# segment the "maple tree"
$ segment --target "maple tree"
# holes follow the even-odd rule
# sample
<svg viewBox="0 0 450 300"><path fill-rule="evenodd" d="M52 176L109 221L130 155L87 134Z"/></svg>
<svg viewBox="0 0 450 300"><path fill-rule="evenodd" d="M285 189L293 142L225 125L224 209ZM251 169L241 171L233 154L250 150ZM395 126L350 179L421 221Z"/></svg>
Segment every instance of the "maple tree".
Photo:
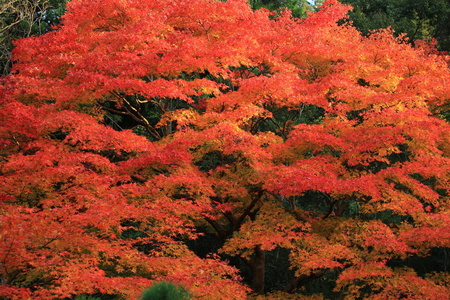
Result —
<svg viewBox="0 0 450 300"><path fill-rule="evenodd" d="M441 117L450 96L448 57L435 51L431 44L417 42L415 49L385 29L365 37L349 25L337 25L351 7L327 0L319 11L302 20L293 18L287 10L275 18L268 10L253 11L245 1L180 0L72 0L58 31L16 41L14 70L1 87L0 252L1 296L13 299L68 299L84 294L135 300L153 282L176 282L198 299L245 299L252 290L256 294L267 292L265 273L270 253L282 249L292 275L281 289L261 298L301 299L301 287L328 274L334 274L333 292L346 299L448 298L450 277L443 269L419 274L407 261L409 257L424 258L434 249L450 247L449 179L450 171L450 127ZM208 246L199 250L195 242L207 238ZM251 275L242 275L245 267Z"/></svg>

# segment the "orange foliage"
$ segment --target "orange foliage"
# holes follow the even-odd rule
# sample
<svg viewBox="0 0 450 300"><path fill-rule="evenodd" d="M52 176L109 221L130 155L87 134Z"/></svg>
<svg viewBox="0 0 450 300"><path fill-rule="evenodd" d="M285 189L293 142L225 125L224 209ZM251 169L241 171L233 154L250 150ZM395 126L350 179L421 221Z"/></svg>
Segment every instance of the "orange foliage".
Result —
<svg viewBox="0 0 450 300"><path fill-rule="evenodd" d="M450 125L439 116L450 96L448 57L432 50L430 44L415 48L393 36L391 30L382 30L364 38L348 24L337 25L350 8L335 1L326 1L321 10L302 20L292 19L288 11L275 18L266 10L252 11L244 0L196 0L190 1L168 0L72 0L59 30L16 42L14 74L4 79L0 94L0 256L1 296L12 299L53 299L85 294L108 294L136 300L142 290L156 281L172 281L184 285L197 299L244 299L250 291L240 276L238 268L224 258L236 257L252 271L252 291L263 294L265 256L275 249L285 249L293 277L283 292L272 292L266 299L280 298L330 271L337 275L335 291L347 299L448 298L448 273L419 274L409 267L394 267L390 262L425 256L435 247L450 248ZM209 256L200 255L189 245L203 236L215 238L218 247L209 249ZM122 130L122 123L113 128L105 124L116 115L126 117L136 128Z"/></svg>

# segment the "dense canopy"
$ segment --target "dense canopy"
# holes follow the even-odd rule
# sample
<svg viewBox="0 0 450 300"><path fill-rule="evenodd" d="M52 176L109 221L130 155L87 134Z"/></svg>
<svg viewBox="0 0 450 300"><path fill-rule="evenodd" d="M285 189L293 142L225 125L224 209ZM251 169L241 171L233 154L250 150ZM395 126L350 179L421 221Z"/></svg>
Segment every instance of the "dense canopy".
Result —
<svg viewBox="0 0 450 300"><path fill-rule="evenodd" d="M350 8L333 0L326 1L320 10L303 19L294 19L287 10L276 17L265 9L254 11L244 0L139 0L72 0L58 30L16 42L13 71L0 87L0 296L12 299L74 299L81 294L107 299L137 299L143 289L163 280L184 286L197 299L244 299L251 293L279 299L325 298L360 299L447 299L450 292L447 265L422 269L430 254L450 248L450 127L442 117L449 103L450 87L449 58L424 42L416 42L415 48L385 29L366 37L349 25L341 22ZM328 282L328 289L313 289L313 282Z"/></svg>

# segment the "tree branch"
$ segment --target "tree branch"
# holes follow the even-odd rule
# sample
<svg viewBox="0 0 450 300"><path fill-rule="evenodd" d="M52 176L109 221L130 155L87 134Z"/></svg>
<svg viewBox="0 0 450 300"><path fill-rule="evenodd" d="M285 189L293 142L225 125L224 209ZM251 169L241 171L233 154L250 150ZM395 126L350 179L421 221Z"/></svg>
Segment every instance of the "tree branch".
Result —
<svg viewBox="0 0 450 300"><path fill-rule="evenodd" d="M221 225L216 221L208 217L205 217L205 220L213 227L216 232L221 243L222 244L224 243L226 238L228 235L228 234L227 230L224 229L222 225Z"/></svg>
<svg viewBox="0 0 450 300"><path fill-rule="evenodd" d="M161 136L157 131L141 113L134 107L133 107L125 97L121 95L116 91L112 91L111 94L119 100L117 101L124 103L124 108L126 109L127 115L131 116L135 121L142 125L143 125L146 130L151 136L157 140L159 140L162 138Z"/></svg>
<svg viewBox="0 0 450 300"><path fill-rule="evenodd" d="M250 215L250 214L252 210L259 201L263 195L264 193L264 191L260 190L256 196L254 197L249 205L242 214L236 221L237 221L235 227L233 231L238 230L242 224L245 218ZM260 209L256 209L257 211Z"/></svg>

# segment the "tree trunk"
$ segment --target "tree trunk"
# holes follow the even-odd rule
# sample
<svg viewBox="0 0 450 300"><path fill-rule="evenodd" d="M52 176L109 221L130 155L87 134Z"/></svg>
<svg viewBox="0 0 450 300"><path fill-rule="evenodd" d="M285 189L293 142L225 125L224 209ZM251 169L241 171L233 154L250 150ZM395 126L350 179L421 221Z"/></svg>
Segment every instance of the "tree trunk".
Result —
<svg viewBox="0 0 450 300"><path fill-rule="evenodd" d="M262 294L264 293L265 270L265 251L261 250L261 249L258 245L255 249L254 257L251 259L249 265L252 271L253 279L252 284L252 288L255 293Z"/></svg>

